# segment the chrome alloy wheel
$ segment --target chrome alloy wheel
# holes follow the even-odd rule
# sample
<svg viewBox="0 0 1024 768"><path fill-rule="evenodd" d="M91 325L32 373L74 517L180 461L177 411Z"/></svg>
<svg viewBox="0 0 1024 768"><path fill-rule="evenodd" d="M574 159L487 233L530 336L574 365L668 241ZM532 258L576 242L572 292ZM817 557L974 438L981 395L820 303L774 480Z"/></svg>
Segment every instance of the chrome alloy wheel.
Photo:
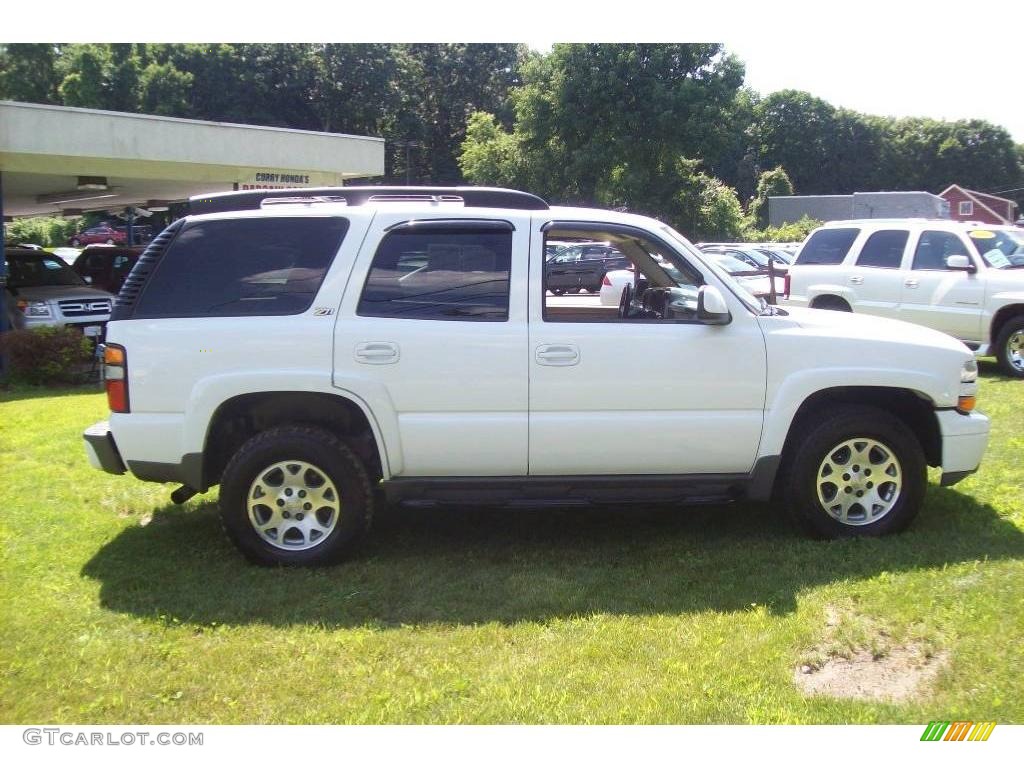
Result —
<svg viewBox="0 0 1024 768"><path fill-rule="evenodd" d="M308 550L323 542L335 528L340 517L341 500L334 484L324 471L312 464L302 461L281 461L267 467L257 474L250 487L246 504L249 520L259 537L275 548L290 551Z"/></svg>
<svg viewBox="0 0 1024 768"><path fill-rule="evenodd" d="M900 496L903 481L900 463L891 449L880 441L868 438L853 438L838 444L828 452L819 467L816 483L817 499L829 515L843 524L857 526L874 523L890 512Z"/></svg>
<svg viewBox="0 0 1024 768"><path fill-rule="evenodd" d="M1006 343L1006 358L1015 370L1024 372L1024 330L1018 330L1010 335Z"/></svg>

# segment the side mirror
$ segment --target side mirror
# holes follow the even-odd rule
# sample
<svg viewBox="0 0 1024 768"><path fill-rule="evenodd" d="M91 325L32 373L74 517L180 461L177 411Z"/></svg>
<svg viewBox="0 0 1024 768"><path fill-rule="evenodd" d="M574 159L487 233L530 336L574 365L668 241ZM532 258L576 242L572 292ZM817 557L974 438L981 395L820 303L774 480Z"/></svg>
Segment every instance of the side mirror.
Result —
<svg viewBox="0 0 1024 768"><path fill-rule="evenodd" d="M706 285L699 288L697 300L697 318L699 322L709 325L724 325L731 322L731 314L723 296L716 286Z"/></svg>
<svg viewBox="0 0 1024 768"><path fill-rule="evenodd" d="M965 271L971 273L977 272L977 268L971 261L967 255L949 255L945 261L947 269L958 271Z"/></svg>

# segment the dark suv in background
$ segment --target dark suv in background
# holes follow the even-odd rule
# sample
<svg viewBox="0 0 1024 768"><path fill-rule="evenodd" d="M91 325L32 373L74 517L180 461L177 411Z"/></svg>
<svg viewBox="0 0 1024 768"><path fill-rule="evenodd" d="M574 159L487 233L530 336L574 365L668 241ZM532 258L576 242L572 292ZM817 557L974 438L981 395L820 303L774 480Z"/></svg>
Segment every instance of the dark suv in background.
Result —
<svg viewBox="0 0 1024 768"><path fill-rule="evenodd" d="M605 272L628 268L633 264L625 255L610 245L598 243L584 243L565 247L547 261L545 266L546 288L554 294L575 293L585 290L591 293L599 293Z"/></svg>
<svg viewBox="0 0 1024 768"><path fill-rule="evenodd" d="M84 249L71 266L74 271L93 287L117 294L144 249L140 247L99 246L89 246Z"/></svg>

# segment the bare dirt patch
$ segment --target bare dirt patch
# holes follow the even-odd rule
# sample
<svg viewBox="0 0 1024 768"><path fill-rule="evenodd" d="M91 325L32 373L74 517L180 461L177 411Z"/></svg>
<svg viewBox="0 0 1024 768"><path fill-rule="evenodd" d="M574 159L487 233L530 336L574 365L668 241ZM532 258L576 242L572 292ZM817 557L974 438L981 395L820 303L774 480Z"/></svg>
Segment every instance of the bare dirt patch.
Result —
<svg viewBox="0 0 1024 768"><path fill-rule="evenodd" d="M794 682L801 691L809 695L824 695L833 697L877 701L901 702L925 693L949 659L944 651L927 658L916 646L906 647L898 647L888 650L884 656L878 657L867 651L858 651L848 658L836 657L830 658L817 668L806 665L798 666L794 673Z"/></svg>

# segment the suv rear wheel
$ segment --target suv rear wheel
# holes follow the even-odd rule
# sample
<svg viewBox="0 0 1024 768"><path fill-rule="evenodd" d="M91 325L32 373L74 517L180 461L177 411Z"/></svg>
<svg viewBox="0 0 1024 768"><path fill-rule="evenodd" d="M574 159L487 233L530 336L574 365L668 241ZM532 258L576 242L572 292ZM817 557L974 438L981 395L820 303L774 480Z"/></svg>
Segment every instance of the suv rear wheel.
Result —
<svg viewBox="0 0 1024 768"><path fill-rule="evenodd" d="M1005 323L998 334L995 352L1000 365L1005 373L1016 378L1024 378L1024 315L1018 315Z"/></svg>
<svg viewBox="0 0 1024 768"><path fill-rule="evenodd" d="M324 565L339 561L351 543L369 528L372 519L373 501L369 480L362 463L344 442L330 432L316 427L290 426L267 430L250 439L235 453L223 473L220 496L221 519L228 535L248 559L260 565Z"/></svg>
<svg viewBox="0 0 1024 768"><path fill-rule="evenodd" d="M791 515L800 527L818 538L837 538L886 534L903 530L917 514L922 503L927 482L925 458L920 443L907 426L887 412L869 406L843 406L819 421L803 422L812 425L795 450L784 485L784 499Z"/></svg>

